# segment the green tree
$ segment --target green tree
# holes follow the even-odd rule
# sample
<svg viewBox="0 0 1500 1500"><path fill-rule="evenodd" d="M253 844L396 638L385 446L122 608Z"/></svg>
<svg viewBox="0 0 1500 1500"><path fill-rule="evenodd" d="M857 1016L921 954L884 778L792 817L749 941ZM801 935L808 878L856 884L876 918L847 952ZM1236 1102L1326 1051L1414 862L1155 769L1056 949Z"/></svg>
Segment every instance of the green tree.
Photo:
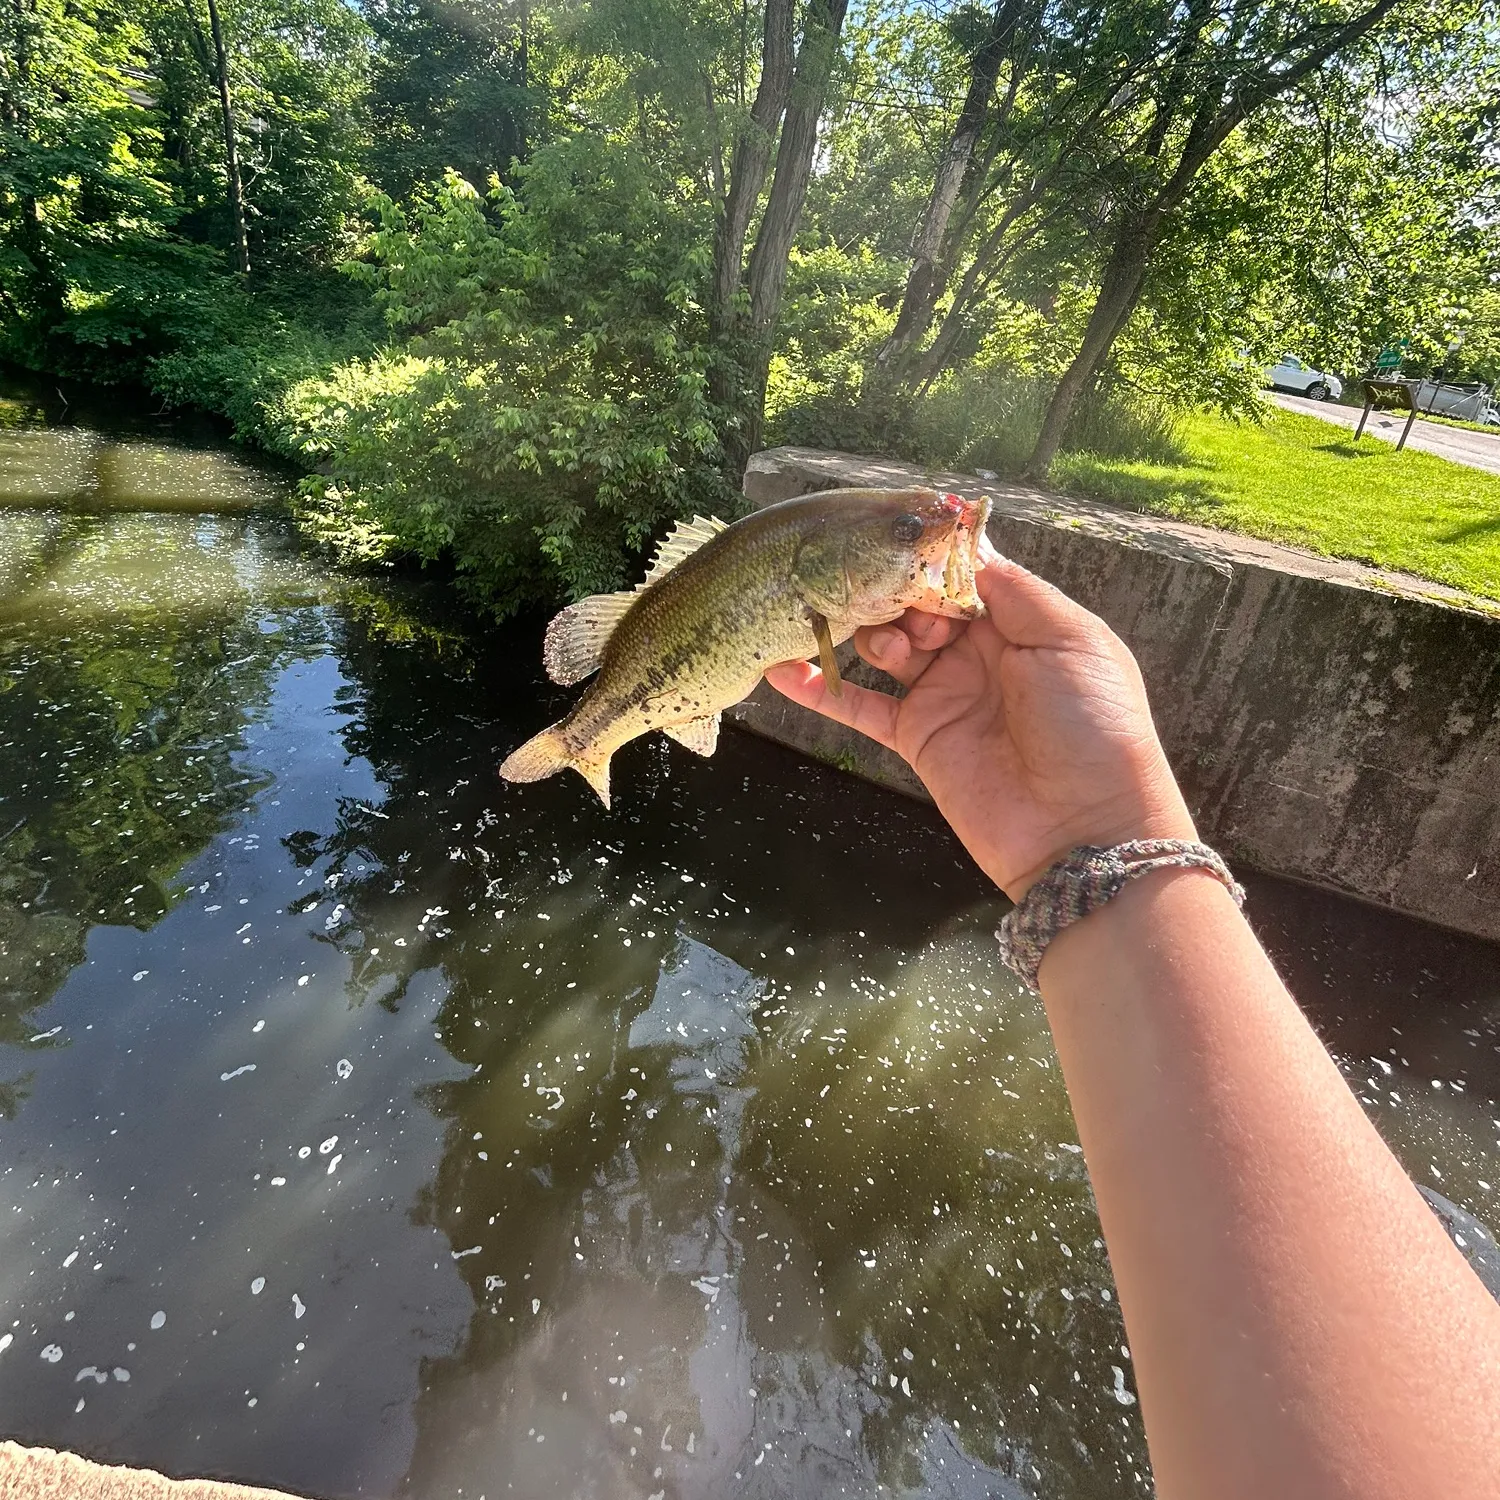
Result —
<svg viewBox="0 0 1500 1500"><path fill-rule="evenodd" d="M546 48L547 26L526 1L510 6L490 0L443 0L365 0L362 10L373 39L370 97L372 135L368 156L371 177L384 191L399 199L451 169L469 182L483 184L492 173L507 176L513 159L525 159L529 145L545 135L547 90L538 83L537 52Z"/></svg>
<svg viewBox="0 0 1500 1500"><path fill-rule="evenodd" d="M127 11L85 0L26 0L0 9L0 352L21 364L110 381L140 372L144 358L187 334L212 301L215 266L174 235L179 214L161 162L161 132L149 93L145 35Z"/></svg>
<svg viewBox="0 0 1500 1500"><path fill-rule="evenodd" d="M225 247L236 270L246 274L254 267L275 279L327 264L352 248L352 222L357 212L357 181L366 139L365 106L369 66L369 32L357 14L339 0L153 0L145 10L158 112L162 118L175 190L184 209L183 232Z"/></svg>
<svg viewBox="0 0 1500 1500"><path fill-rule="evenodd" d="M1060 446L1078 398L1091 388L1112 347L1139 302L1154 251L1191 194L1200 174L1237 130L1334 60L1352 53L1364 40L1402 19L1401 0L1326 6L1309 18L1305 6L1287 6L1276 0L1247 3L1223 19L1210 0L1191 0L1170 30L1142 101L1142 130L1114 183L1107 247L1096 296L1077 351L1057 384L1027 467L1030 473L1043 476Z"/></svg>

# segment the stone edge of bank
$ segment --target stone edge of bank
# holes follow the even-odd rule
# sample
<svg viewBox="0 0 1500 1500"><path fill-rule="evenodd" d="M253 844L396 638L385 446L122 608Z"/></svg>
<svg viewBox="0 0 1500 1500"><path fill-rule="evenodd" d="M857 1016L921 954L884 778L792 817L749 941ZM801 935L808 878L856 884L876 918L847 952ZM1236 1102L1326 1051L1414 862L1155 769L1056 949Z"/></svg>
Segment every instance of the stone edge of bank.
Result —
<svg viewBox="0 0 1500 1500"><path fill-rule="evenodd" d="M103 1464L70 1453L44 1448L28 1448L9 1441L0 1443L0 1500L296 1500L283 1492L208 1479L172 1479L153 1470Z"/></svg>

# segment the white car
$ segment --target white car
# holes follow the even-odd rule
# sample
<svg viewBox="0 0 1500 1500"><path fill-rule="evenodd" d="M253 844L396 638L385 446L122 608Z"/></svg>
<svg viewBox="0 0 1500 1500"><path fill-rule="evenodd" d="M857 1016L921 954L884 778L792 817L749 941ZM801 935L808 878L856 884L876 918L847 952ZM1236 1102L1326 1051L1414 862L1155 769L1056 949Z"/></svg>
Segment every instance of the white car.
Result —
<svg viewBox="0 0 1500 1500"><path fill-rule="evenodd" d="M1264 381L1266 385L1319 400L1337 399L1343 394L1342 382L1335 375L1315 369L1293 355L1286 354L1264 372Z"/></svg>

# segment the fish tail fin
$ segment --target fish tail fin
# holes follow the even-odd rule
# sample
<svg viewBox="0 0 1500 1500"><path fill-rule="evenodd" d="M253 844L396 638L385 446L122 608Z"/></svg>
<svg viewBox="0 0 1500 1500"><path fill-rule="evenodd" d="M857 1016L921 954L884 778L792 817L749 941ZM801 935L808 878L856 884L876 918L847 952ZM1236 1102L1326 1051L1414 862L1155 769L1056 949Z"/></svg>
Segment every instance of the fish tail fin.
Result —
<svg viewBox="0 0 1500 1500"><path fill-rule="evenodd" d="M607 810L610 806L609 769L610 756L579 754L570 749L561 731L561 724L556 724L542 731L513 751L500 767L500 775L511 782L530 782L543 779L569 767L578 771L600 797Z"/></svg>

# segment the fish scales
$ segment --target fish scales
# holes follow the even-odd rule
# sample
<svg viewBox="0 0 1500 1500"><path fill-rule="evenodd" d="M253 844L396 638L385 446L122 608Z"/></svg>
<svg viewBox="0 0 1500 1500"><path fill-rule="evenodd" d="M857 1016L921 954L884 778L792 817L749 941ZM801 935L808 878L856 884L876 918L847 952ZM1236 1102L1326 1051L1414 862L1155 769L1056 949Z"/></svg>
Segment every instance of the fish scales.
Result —
<svg viewBox="0 0 1500 1500"><path fill-rule="evenodd" d="M721 710L751 693L767 666L819 654L834 690L839 688L831 651L860 625L893 620L911 605L969 617L981 608L973 588L974 565L988 505L924 490L826 492L771 506L727 527L716 521L687 522L667 540L645 584L631 593L593 597L563 611L548 628L548 669L559 681L577 681L597 666L598 677L567 717L518 749L500 769L509 780L533 780L570 766L584 774L608 806L608 760L618 747L650 729L660 729L701 754L713 753Z"/></svg>

